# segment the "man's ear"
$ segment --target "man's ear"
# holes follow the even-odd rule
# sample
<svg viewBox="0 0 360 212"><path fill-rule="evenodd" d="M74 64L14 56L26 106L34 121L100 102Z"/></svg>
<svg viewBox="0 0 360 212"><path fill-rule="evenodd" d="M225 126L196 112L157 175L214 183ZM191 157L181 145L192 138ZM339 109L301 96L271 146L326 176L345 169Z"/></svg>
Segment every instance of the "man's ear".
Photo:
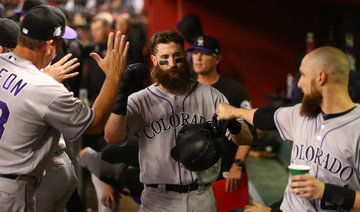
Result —
<svg viewBox="0 0 360 212"><path fill-rule="evenodd" d="M52 47L54 44L54 40L49 40L45 42L44 49L45 55L47 55L51 54L52 48Z"/></svg>
<svg viewBox="0 0 360 212"><path fill-rule="evenodd" d="M0 53L4 52L3 51L3 48L0 44Z"/></svg>
<svg viewBox="0 0 360 212"><path fill-rule="evenodd" d="M220 62L222 58L222 56L221 55L217 55L216 64L218 65Z"/></svg>
<svg viewBox="0 0 360 212"><path fill-rule="evenodd" d="M157 64L157 59L155 55L151 55L151 59L153 63L153 66L156 66Z"/></svg>
<svg viewBox="0 0 360 212"><path fill-rule="evenodd" d="M327 74L325 72L321 71L320 71L318 75L318 81L320 86L323 86L327 81Z"/></svg>

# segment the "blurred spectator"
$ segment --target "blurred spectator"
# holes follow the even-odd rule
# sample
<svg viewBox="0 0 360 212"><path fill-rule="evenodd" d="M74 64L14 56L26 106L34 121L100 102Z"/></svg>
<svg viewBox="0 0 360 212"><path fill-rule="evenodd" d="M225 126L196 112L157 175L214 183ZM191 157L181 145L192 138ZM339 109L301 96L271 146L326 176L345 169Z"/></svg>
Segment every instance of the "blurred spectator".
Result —
<svg viewBox="0 0 360 212"><path fill-rule="evenodd" d="M89 31L86 18L84 17L82 13L78 12L76 13L74 13L71 23L72 27L76 30L78 34L78 38L79 38L81 42L84 46L89 44Z"/></svg>
<svg viewBox="0 0 360 212"><path fill-rule="evenodd" d="M6 13L6 9L2 0L0 0L0 18L6 18L7 17Z"/></svg>
<svg viewBox="0 0 360 212"><path fill-rule="evenodd" d="M103 72L97 64L95 60L88 55L92 52L96 52L102 57L106 56L108 34L112 31L111 24L112 24L109 19L105 19L102 15L94 17L90 24L90 30L92 41L90 44L85 47L84 69L84 83L83 87L88 90L88 98L91 105L99 93L102 85L105 78L105 74Z"/></svg>
<svg viewBox="0 0 360 212"><path fill-rule="evenodd" d="M122 13L124 14L119 15L116 21L115 28L116 31L120 31L123 34L127 36L127 41L129 41L131 45L130 45L128 54L128 58L127 62L128 64L137 63L141 63L146 64L146 58L144 54L143 53L143 45L142 47L143 42L141 40L137 40L137 38L133 36L132 31L133 33L133 27L131 21L130 15L127 13Z"/></svg>

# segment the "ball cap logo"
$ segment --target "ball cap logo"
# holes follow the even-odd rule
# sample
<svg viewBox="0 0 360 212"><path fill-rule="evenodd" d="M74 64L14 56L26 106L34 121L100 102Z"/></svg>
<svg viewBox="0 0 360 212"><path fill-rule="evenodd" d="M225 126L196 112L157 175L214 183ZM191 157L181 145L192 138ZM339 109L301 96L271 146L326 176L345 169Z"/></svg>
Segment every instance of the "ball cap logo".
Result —
<svg viewBox="0 0 360 212"><path fill-rule="evenodd" d="M203 37L200 36L197 40L197 46L204 46L204 41Z"/></svg>
<svg viewBox="0 0 360 212"><path fill-rule="evenodd" d="M57 27L55 27L53 35L55 37L57 37L61 35L61 26Z"/></svg>
<svg viewBox="0 0 360 212"><path fill-rule="evenodd" d="M208 35L201 35L194 40L193 46L187 49L187 51L192 51L196 49L209 52L215 54L220 54L220 45L218 41L215 38Z"/></svg>
<svg viewBox="0 0 360 212"><path fill-rule="evenodd" d="M24 34L28 34L29 31L27 30L29 29L23 28L22 31Z"/></svg>

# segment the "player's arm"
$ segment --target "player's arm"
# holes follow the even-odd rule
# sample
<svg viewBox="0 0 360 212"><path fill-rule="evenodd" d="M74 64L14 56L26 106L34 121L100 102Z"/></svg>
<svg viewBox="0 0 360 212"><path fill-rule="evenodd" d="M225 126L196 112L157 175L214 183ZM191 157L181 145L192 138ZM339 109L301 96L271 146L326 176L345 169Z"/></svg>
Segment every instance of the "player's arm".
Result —
<svg viewBox="0 0 360 212"><path fill-rule="evenodd" d="M120 115L113 113L112 113L105 127L105 132L104 139L109 143L118 143L123 141L126 140L126 139L128 135L126 128L127 122L127 116L125 115Z"/></svg>
<svg viewBox="0 0 360 212"><path fill-rule="evenodd" d="M226 103L220 103L218 106L216 114L218 115L217 119L220 120L228 120L236 118L239 118L244 120L255 127L262 130L275 130L276 126L274 121L274 117L275 111L279 108L273 107L262 107L254 109L237 108Z"/></svg>
<svg viewBox="0 0 360 212"><path fill-rule="evenodd" d="M235 155L234 162L231 167L229 171L225 187L225 190L228 192L232 192L237 190L239 182L240 182L242 171L243 173L244 163L251 148L251 146L249 145L239 145L237 149L237 151ZM235 162L236 159L236 164Z"/></svg>
<svg viewBox="0 0 360 212"><path fill-rule="evenodd" d="M227 126L230 132L231 138L234 143L238 145L251 145L253 139L252 135L248 126L245 122L239 122L235 120L237 119L232 119Z"/></svg>
<svg viewBox="0 0 360 212"><path fill-rule="evenodd" d="M113 109L112 113L105 127L105 134L104 139L109 143L117 143L123 141L127 138L128 134L126 129L127 123L127 104L129 95L142 89L145 87L146 83L147 76L149 71L148 67L140 63L135 63L127 66L123 79L121 80L116 99L115 105Z"/></svg>
<svg viewBox="0 0 360 212"><path fill-rule="evenodd" d="M120 32L117 32L115 40L113 46L113 33L110 33L108 39L106 56L102 59L98 54L94 53L89 54L97 61L99 66L104 72L106 76L105 80L98 96L93 104L93 108L95 112L94 118L92 122L86 130L85 133L90 134L97 134L102 132L109 117L112 109L114 105L118 87L124 71L125 71L127 54L129 46L128 42L125 43L125 36L120 36Z"/></svg>

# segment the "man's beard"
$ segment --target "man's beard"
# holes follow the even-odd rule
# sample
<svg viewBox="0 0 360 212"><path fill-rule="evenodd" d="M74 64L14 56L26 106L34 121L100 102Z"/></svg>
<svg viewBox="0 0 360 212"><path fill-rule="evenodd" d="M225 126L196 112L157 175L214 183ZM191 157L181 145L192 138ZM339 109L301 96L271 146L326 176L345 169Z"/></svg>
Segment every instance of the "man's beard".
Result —
<svg viewBox="0 0 360 212"><path fill-rule="evenodd" d="M323 97L320 91L318 91L315 87L314 82L311 82L311 93L306 95L304 93L304 96L302 100L302 104L300 110L300 114L301 116L305 116L311 118L315 118L321 111L321 105L323 98Z"/></svg>
<svg viewBox="0 0 360 212"><path fill-rule="evenodd" d="M154 66L151 75L156 83L160 84L165 88L172 91L182 91L186 89L189 84L196 81L196 74L189 67L188 61L184 61L183 65L179 68L175 66L167 70L162 70L159 66L159 65Z"/></svg>

